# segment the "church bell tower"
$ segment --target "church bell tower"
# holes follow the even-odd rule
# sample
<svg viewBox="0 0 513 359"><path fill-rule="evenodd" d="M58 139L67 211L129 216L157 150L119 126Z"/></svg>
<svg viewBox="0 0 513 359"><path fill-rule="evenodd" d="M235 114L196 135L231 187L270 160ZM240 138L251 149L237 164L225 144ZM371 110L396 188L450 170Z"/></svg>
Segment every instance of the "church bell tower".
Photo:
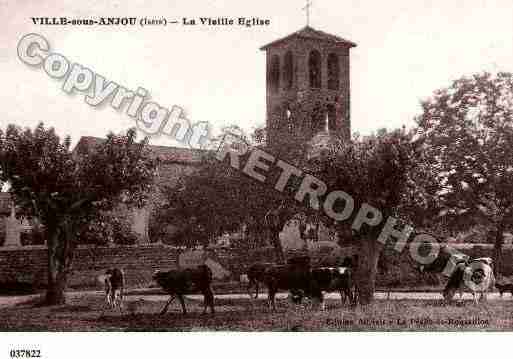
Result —
<svg viewBox="0 0 513 359"><path fill-rule="evenodd" d="M314 140L318 135L342 138L349 141L351 132L350 119L350 49L357 45L352 42L307 26L300 30L266 45L261 48L266 54L266 73L267 142L272 147L283 136L299 134L307 141Z"/></svg>

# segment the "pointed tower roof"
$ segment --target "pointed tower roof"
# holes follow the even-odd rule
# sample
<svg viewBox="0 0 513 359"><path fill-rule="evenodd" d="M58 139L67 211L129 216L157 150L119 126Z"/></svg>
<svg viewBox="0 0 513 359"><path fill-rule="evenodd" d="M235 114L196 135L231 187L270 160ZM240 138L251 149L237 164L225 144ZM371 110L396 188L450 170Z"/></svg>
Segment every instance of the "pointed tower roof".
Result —
<svg viewBox="0 0 513 359"><path fill-rule="evenodd" d="M267 50L268 48L290 40L296 38L319 40L328 42L351 48L358 45L355 43L335 35L330 34L313 28L309 26L307 26L291 34L282 38L276 40L261 47L260 50Z"/></svg>

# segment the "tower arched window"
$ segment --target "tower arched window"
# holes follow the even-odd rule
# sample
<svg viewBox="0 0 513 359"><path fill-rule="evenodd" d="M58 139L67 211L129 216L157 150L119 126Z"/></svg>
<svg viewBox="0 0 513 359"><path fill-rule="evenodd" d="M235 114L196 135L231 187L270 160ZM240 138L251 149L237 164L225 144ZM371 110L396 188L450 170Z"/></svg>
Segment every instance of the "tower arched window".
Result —
<svg viewBox="0 0 513 359"><path fill-rule="evenodd" d="M293 85L293 75L294 71L293 64L293 56L291 51L289 51L285 54L284 61L284 88L287 90L291 89Z"/></svg>
<svg viewBox="0 0 513 359"><path fill-rule="evenodd" d="M328 89L334 90L338 90L339 88L340 74L339 59L337 55L333 53L329 53L327 62L328 82Z"/></svg>
<svg viewBox="0 0 513 359"><path fill-rule="evenodd" d="M278 92L280 85L280 59L278 55L274 55L271 60L269 76L269 80L271 89L274 93Z"/></svg>
<svg viewBox="0 0 513 359"><path fill-rule="evenodd" d="M316 50L314 50L310 52L309 59L309 73L310 87L313 88L321 88L321 57L320 53Z"/></svg>

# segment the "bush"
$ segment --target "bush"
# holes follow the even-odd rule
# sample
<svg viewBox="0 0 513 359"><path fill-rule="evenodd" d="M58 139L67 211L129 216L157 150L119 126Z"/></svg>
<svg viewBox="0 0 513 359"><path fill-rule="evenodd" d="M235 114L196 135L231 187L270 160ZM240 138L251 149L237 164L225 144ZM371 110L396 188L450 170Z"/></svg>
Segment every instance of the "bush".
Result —
<svg viewBox="0 0 513 359"><path fill-rule="evenodd" d="M88 223L84 228L79 235L80 243L84 244L103 245L115 244L124 245L130 245L135 244L138 238L131 230L131 223L125 218L108 214L106 215L102 215L95 220Z"/></svg>

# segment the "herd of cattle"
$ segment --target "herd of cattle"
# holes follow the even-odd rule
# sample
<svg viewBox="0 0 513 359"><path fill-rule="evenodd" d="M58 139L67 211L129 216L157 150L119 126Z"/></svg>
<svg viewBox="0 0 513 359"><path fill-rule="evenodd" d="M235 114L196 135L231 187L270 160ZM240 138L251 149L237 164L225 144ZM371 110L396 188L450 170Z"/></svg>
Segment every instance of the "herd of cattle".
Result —
<svg viewBox="0 0 513 359"><path fill-rule="evenodd" d="M310 265L309 257L300 257L291 259L287 264L256 263L248 267L246 273L241 276L241 282L245 284L246 289L251 297L257 298L260 286L265 286L267 290L269 308L276 310L275 297L279 290L288 291L293 302L300 303L305 298L309 298L318 302L324 309L324 301L323 292L338 292L343 305L355 306L358 302L359 290L353 277L358 261L358 255L344 259L340 266L334 267L315 267ZM174 299L178 298L184 314L187 314L184 295L196 293L201 293L204 298L204 314L209 308L211 313L215 313L214 304L214 294L212 288L213 275L211 270L206 264L193 268L155 272L153 278L158 285L171 296L160 313L165 313ZM456 269L450 277L443 294L445 299L451 300L456 292L460 291L460 300L464 289L470 289L477 303L476 295L481 294L481 299L486 299L486 293L496 285L502 297L503 292L509 291L513 294L513 284L496 284L493 275L491 258L480 258L475 260L463 259L456 263ZM125 282L123 270L117 268L108 270L104 278L107 304L112 308L117 307L122 308L123 296ZM467 286L466 275L472 263L478 261L481 265L480 269L473 272L470 279L476 286ZM429 267L421 269L429 272Z"/></svg>
<svg viewBox="0 0 513 359"><path fill-rule="evenodd" d="M270 263L256 263L249 267L247 273L241 281L247 283L247 289L251 297L251 289L255 288L255 299L258 295L259 284L263 284L267 288L269 305L273 309L275 309L275 299L276 293L280 290L285 290L290 292L292 299L295 303L300 303L305 296L316 300L324 306L323 296L323 292L336 292L340 293L342 304L348 303L351 305L355 305L357 301L357 288L353 279L354 263L357 263L357 256L350 258L346 258L340 267L315 267L311 268L308 257L301 257L293 259L287 264L283 265L278 265Z"/></svg>
<svg viewBox="0 0 513 359"><path fill-rule="evenodd" d="M353 278L354 266L358 259L356 255L352 258L346 258L340 267L311 267L308 256L291 259L287 264L279 265L271 263L256 263L248 267L246 274L241 276L241 282L244 283L251 298L254 295L250 291L255 290L255 299L258 295L259 285L264 285L267 289L269 306L274 310L276 309L275 300L276 293L281 290L289 291L292 299L295 303L299 303L306 297L315 300L324 307L323 292L336 292L340 293L342 303L352 305L357 304L358 291ZM187 314L184 295L196 293L202 294L204 298L204 314L210 307L210 312L214 314L214 294L212 288L213 275L211 269L206 265L201 265L196 267L177 270L161 271L156 271L153 276L153 280L170 296L160 314L167 312L170 304L177 298L181 305L183 313ZM118 268L108 270L103 278L106 295L106 302L111 308L122 307L125 280L123 271Z"/></svg>

